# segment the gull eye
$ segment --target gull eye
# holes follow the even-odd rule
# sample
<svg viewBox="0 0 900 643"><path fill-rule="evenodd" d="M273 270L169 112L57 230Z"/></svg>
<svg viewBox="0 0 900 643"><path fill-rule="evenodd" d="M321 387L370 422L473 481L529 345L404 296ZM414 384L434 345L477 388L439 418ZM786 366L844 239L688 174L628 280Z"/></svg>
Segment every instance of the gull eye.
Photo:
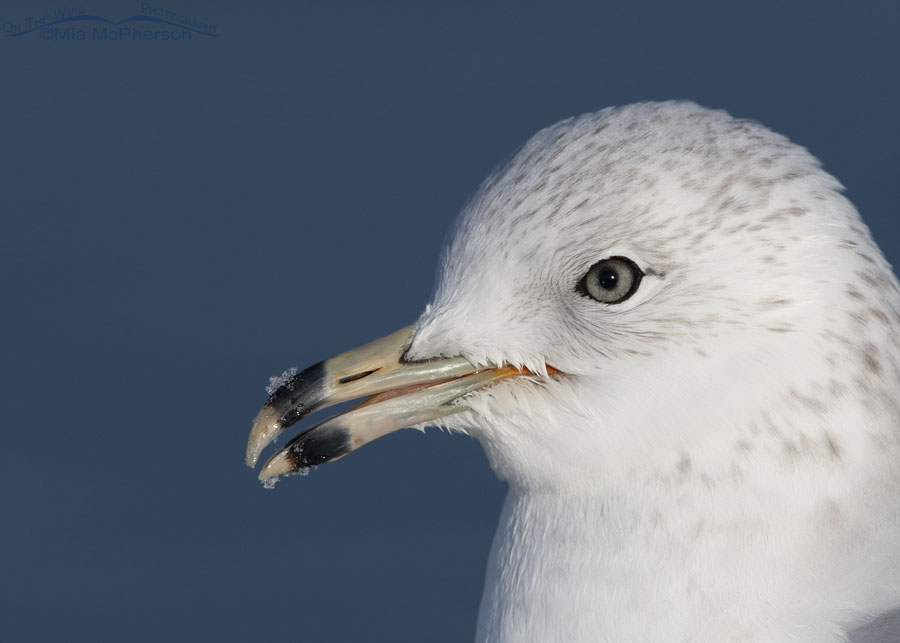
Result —
<svg viewBox="0 0 900 643"><path fill-rule="evenodd" d="M583 295L605 304L614 304L622 302L631 297L636 292L644 274L634 262L625 257L618 256L602 260L593 265L576 286L576 291Z"/></svg>

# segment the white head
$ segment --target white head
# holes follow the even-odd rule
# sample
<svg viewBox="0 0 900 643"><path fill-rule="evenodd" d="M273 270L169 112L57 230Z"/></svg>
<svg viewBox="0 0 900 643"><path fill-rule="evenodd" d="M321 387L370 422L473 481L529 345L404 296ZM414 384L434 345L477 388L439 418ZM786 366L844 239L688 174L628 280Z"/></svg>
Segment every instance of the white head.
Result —
<svg viewBox="0 0 900 643"><path fill-rule="evenodd" d="M472 410L443 420L448 428L469 432L482 442L496 471L514 486L586 488L631 476L738 476L760 462L787 469L803 458L834 463L861 445L859 436L846 435L829 419L836 407L865 402L873 413L900 415L892 399L898 383L897 344L900 303L897 282L852 205L841 194L841 185L805 150L760 125L686 102L641 103L568 119L539 132L485 182L465 208L444 256L434 299L420 318L407 356L412 359L462 356L476 365L509 363L543 374L547 364L566 374L555 378L511 378L461 400ZM637 290L618 304L598 302L577 286L597 262L614 257L628 258L643 273Z"/></svg>

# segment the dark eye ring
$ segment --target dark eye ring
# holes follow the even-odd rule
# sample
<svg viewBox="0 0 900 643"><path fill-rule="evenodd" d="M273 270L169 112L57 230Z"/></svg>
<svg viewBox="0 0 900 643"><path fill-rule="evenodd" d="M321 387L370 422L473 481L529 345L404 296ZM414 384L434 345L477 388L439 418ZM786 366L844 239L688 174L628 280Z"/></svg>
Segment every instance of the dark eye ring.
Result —
<svg viewBox="0 0 900 643"><path fill-rule="evenodd" d="M580 294L606 304L615 304L623 302L629 298L636 292L644 274L638 266L630 259L620 256L615 256L600 261L592 266L576 286L576 291Z"/></svg>

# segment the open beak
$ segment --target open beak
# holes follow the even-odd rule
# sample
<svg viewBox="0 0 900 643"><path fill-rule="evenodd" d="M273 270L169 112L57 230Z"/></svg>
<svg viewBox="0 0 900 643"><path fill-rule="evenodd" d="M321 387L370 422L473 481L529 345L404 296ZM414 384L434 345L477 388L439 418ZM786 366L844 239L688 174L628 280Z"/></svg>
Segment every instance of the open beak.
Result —
<svg viewBox="0 0 900 643"><path fill-rule="evenodd" d="M414 334L414 326L409 326L378 340L309 367L289 377L273 392L253 423L247 446L246 461L248 466L255 466L262 450L290 426L312 412L349 400L366 397L361 403L347 411L315 425L290 441L265 463L259 475L260 480L267 480L337 459L375 439L400 429L454 414L466 409L450 403L458 398L506 377L525 374L530 372L507 366L479 370L462 357L438 358L417 362L408 362L403 359Z"/></svg>

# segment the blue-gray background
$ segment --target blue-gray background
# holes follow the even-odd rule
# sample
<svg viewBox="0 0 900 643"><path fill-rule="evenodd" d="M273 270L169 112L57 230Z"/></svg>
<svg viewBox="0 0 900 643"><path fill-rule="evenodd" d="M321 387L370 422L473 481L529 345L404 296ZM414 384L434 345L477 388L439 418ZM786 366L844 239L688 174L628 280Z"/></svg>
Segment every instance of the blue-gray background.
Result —
<svg viewBox="0 0 900 643"><path fill-rule="evenodd" d="M457 641L472 638L486 555L504 492L474 440L437 433L400 432L340 461L265 492L242 462L246 436L269 375L327 357L413 321L427 299L442 239L460 205L492 167L539 128L573 114L645 99L688 98L763 122L810 148L844 184L891 261L900 261L898 119L900 112L900 4L892 2L593 2L552 8L522 3L434 6L424 3L280 4L175 1L158 5L218 26L218 38L195 37L189 42L60 42L0 36L0 282L2 289L2 448L0 454L0 641L323 640ZM68 6L32 1L3 3L0 24ZM139 2L90 2L86 12L117 20L139 13Z"/></svg>

